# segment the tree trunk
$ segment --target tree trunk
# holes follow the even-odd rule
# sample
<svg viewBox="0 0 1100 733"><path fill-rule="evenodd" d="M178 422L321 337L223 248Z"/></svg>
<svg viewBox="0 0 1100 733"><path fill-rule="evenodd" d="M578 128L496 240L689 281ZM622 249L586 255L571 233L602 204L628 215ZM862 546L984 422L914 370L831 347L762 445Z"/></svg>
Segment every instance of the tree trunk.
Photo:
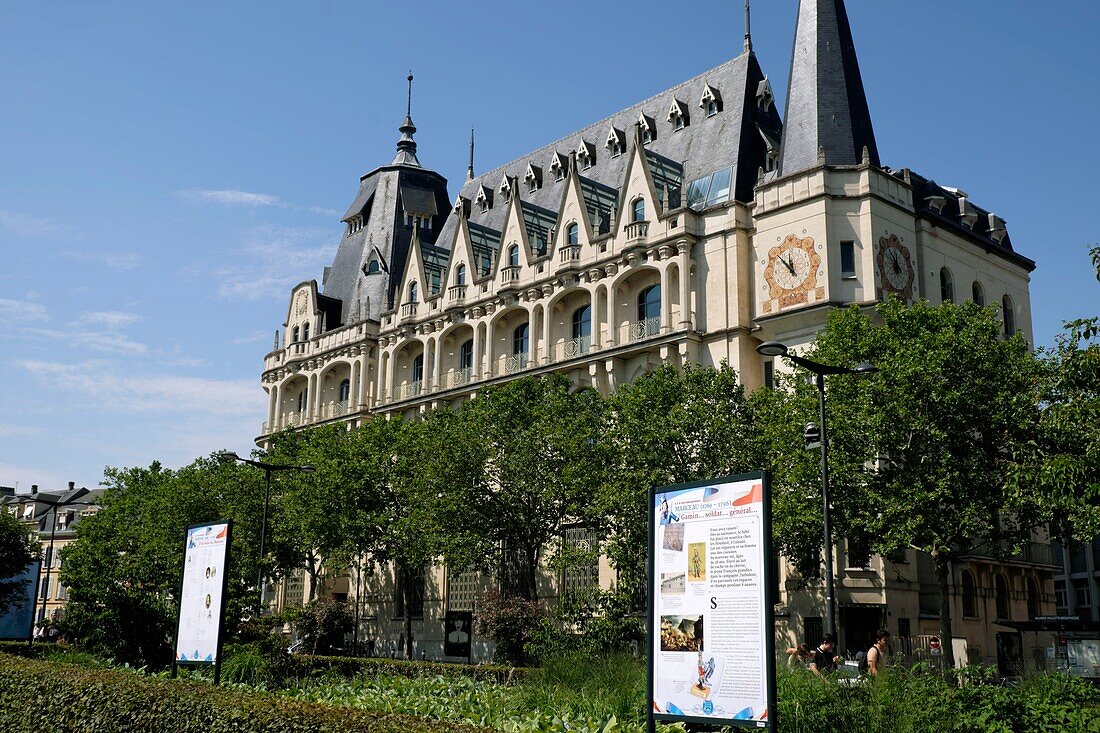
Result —
<svg viewBox="0 0 1100 733"><path fill-rule="evenodd" d="M945 556L936 555L935 559L937 580L939 585L940 600L939 607L939 620L942 664L944 669L952 669L955 665L953 655L951 611L951 592L950 562Z"/></svg>
<svg viewBox="0 0 1100 733"><path fill-rule="evenodd" d="M523 585L522 592L524 599L532 601L537 600L537 570L538 546L527 548L525 554L525 566L523 569Z"/></svg>
<svg viewBox="0 0 1100 733"><path fill-rule="evenodd" d="M408 574L405 572L406 580L403 584L402 593L404 609L404 641L405 647L404 651L405 659L409 660L413 660L412 616L411 613L411 603L413 596L411 584L408 580Z"/></svg>
<svg viewBox="0 0 1100 733"><path fill-rule="evenodd" d="M306 557L306 570L310 578L310 586L309 601L313 601L317 599L319 595L321 570L316 555L309 553Z"/></svg>

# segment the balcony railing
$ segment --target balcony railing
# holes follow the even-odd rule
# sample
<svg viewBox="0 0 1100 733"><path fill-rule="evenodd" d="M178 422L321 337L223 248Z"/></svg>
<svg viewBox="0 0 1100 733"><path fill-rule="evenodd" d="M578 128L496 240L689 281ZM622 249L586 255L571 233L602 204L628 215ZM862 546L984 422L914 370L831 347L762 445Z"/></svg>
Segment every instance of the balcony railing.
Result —
<svg viewBox="0 0 1100 733"><path fill-rule="evenodd" d="M473 372L472 368L465 368L448 372L442 379L444 388L450 388L463 386L469 384L473 381Z"/></svg>
<svg viewBox="0 0 1100 733"><path fill-rule="evenodd" d="M558 344L555 349L555 361L561 361L570 359L587 354L592 350L592 341L590 336L583 336L568 340Z"/></svg>
<svg viewBox="0 0 1100 733"><path fill-rule="evenodd" d="M451 302L455 302L464 300L466 293L466 285L455 285L448 288L447 293L447 299Z"/></svg>
<svg viewBox="0 0 1100 733"><path fill-rule="evenodd" d="M418 302L407 302L401 306L401 318L407 318L413 316L417 313L417 309L419 304Z"/></svg>
<svg viewBox="0 0 1100 733"><path fill-rule="evenodd" d="M638 321L632 322L628 325L629 331L628 335L630 343L654 337L660 334L661 328L661 320L658 316Z"/></svg>
<svg viewBox="0 0 1100 733"><path fill-rule="evenodd" d="M649 221L639 221L628 224L625 229L627 240L634 240L644 238L648 236Z"/></svg>
<svg viewBox="0 0 1100 733"><path fill-rule="evenodd" d="M520 268L517 266L509 266L502 269L502 283L511 283L519 280L520 272Z"/></svg>
<svg viewBox="0 0 1100 733"><path fill-rule="evenodd" d="M494 372L494 376L499 376L513 374L526 370L535 361L526 353L501 356L498 360Z"/></svg>
<svg viewBox="0 0 1100 733"><path fill-rule="evenodd" d="M581 258L581 249L580 245L567 245L560 250L559 259L560 263L565 264L579 261Z"/></svg>
<svg viewBox="0 0 1100 733"><path fill-rule="evenodd" d="M423 393L423 381L415 381L400 385L394 388L392 392L392 400L396 401L416 397Z"/></svg>

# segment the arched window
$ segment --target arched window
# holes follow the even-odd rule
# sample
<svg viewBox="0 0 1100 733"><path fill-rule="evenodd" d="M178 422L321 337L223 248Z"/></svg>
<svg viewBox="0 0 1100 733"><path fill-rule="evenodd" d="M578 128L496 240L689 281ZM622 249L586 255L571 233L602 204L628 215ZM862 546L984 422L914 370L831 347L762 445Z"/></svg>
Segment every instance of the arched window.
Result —
<svg viewBox="0 0 1100 733"><path fill-rule="evenodd" d="M579 226L575 223L571 223L567 228L567 245L577 245L579 242Z"/></svg>
<svg viewBox="0 0 1100 733"><path fill-rule="evenodd" d="M418 285L416 281L412 281L409 286L409 302L413 303L417 302L418 298Z"/></svg>
<svg viewBox="0 0 1100 733"><path fill-rule="evenodd" d="M954 296L953 279L949 270L945 267L942 267L939 274L941 293L941 303L954 303Z"/></svg>
<svg viewBox="0 0 1100 733"><path fill-rule="evenodd" d="M419 354L414 359L412 363L412 381L415 383L422 382L424 371L424 358L423 354Z"/></svg>
<svg viewBox="0 0 1100 733"><path fill-rule="evenodd" d="M644 289L639 293L637 302L638 310L638 321L647 321L651 319L656 319L660 317L661 299L661 289L659 284L650 286Z"/></svg>
<svg viewBox="0 0 1100 733"><path fill-rule="evenodd" d="M713 116L717 114L719 110L718 102L712 99L706 103L706 115L709 117Z"/></svg>
<svg viewBox="0 0 1100 733"><path fill-rule="evenodd" d="M997 619L1008 620L1011 618L1008 582L1002 574L996 574L994 583L996 614Z"/></svg>
<svg viewBox="0 0 1100 733"><path fill-rule="evenodd" d="M968 570L963 570L961 578L962 596L962 608L964 617L970 617L974 618L978 616L977 603L977 592L975 580L973 574Z"/></svg>
<svg viewBox="0 0 1100 733"><path fill-rule="evenodd" d="M456 285L462 286L466 284L466 268L465 264L459 264L456 270Z"/></svg>
<svg viewBox="0 0 1100 733"><path fill-rule="evenodd" d="M338 401L345 402L349 400L350 394L350 379L343 379L339 385L339 396Z"/></svg>
<svg viewBox="0 0 1100 733"><path fill-rule="evenodd" d="M529 346L529 324L525 322L514 329L512 341L512 355L527 355Z"/></svg>
<svg viewBox="0 0 1100 733"><path fill-rule="evenodd" d="M297 410L300 412L304 412L308 405L308 385L302 388L298 395L297 404Z"/></svg>
<svg viewBox="0 0 1100 733"><path fill-rule="evenodd" d="M972 299L974 303L980 306L986 306L984 289L980 282L974 281L972 288Z"/></svg>
<svg viewBox="0 0 1100 733"><path fill-rule="evenodd" d="M1040 604L1041 600L1038 585L1034 578L1027 578L1026 583L1026 596L1028 620L1033 620L1038 617L1040 610Z"/></svg>
<svg viewBox="0 0 1100 733"><path fill-rule="evenodd" d="M380 262L376 259L372 259L368 265L368 274L376 274L380 272Z"/></svg>
<svg viewBox="0 0 1100 733"><path fill-rule="evenodd" d="M645 201L641 198L633 200L632 207L632 222L638 222L645 221Z"/></svg>
<svg viewBox="0 0 1100 733"><path fill-rule="evenodd" d="M459 368L462 370L468 370L472 369L473 363L473 339L468 339L461 344L459 354Z"/></svg>
<svg viewBox="0 0 1100 733"><path fill-rule="evenodd" d="M300 339L300 331L298 326L294 326L293 331L292 342L298 342Z"/></svg>
<svg viewBox="0 0 1100 733"><path fill-rule="evenodd" d="M1013 336L1016 332L1014 303L1009 295L1005 294L1002 298L1003 324L1004 328L1004 334L1006 338Z"/></svg>
<svg viewBox="0 0 1100 733"><path fill-rule="evenodd" d="M519 248L517 244L513 244L509 247L508 254L508 267L519 267Z"/></svg>
<svg viewBox="0 0 1100 733"><path fill-rule="evenodd" d="M302 327L302 340L307 342L310 338L310 322L305 322Z"/></svg>
<svg viewBox="0 0 1100 733"><path fill-rule="evenodd" d="M591 335L591 305L585 305L573 311L572 318L572 338L577 339L588 339Z"/></svg>

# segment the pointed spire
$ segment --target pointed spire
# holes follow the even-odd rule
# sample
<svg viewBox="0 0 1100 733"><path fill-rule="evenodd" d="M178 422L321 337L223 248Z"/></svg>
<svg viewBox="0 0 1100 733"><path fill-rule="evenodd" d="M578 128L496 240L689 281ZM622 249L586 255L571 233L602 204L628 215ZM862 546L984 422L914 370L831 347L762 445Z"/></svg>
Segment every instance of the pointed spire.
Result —
<svg viewBox="0 0 1100 733"><path fill-rule="evenodd" d="M869 163L879 165L878 152L851 31L843 0L800 0L793 56L789 82L779 169L781 175L788 175L815 167L822 158L827 165L858 165L863 159L863 149L867 147Z"/></svg>
<svg viewBox="0 0 1100 733"><path fill-rule="evenodd" d="M744 48L744 52L752 52L753 50L751 35L750 10L750 0L745 0L745 25Z"/></svg>
<svg viewBox="0 0 1100 733"><path fill-rule="evenodd" d="M413 138L416 128L411 118L411 91L413 76L410 70L407 80L408 84L407 103L407 114L399 130L402 134L397 144L397 153L391 165L403 165L421 167L416 155L417 146Z"/></svg>
<svg viewBox="0 0 1100 733"><path fill-rule="evenodd" d="M469 160L467 174L467 181L470 181L474 179L474 128L471 128L470 134L469 153Z"/></svg>

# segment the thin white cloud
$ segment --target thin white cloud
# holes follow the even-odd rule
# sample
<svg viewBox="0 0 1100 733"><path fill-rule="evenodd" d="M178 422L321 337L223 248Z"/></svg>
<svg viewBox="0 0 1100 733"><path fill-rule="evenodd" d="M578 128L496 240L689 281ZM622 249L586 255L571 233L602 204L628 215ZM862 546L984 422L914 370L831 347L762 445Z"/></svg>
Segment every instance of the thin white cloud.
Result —
<svg viewBox="0 0 1100 733"><path fill-rule="evenodd" d="M76 231L73 226L66 224L60 224L35 217L17 213L0 210L0 227L19 237L34 239L45 239L72 236Z"/></svg>
<svg viewBox="0 0 1100 733"><path fill-rule="evenodd" d="M272 195L228 189L221 189L217 190L191 190L180 192L183 197L198 201L231 206L240 206L249 208L286 205L277 197Z"/></svg>
<svg viewBox="0 0 1100 733"><path fill-rule="evenodd" d="M262 410L264 399L261 387L253 380L223 380L167 374L135 374L132 364L120 364L103 360L88 360L76 363L54 362L39 360L23 360L16 363L42 383L71 394L72 400L106 411L130 413L163 412L213 416L234 415L250 415Z"/></svg>
<svg viewBox="0 0 1100 733"><path fill-rule="evenodd" d="M326 228L300 228L266 225L250 230L243 246L237 251L237 263L212 272L219 282L218 292L220 297L228 299L258 300L265 298L286 299L292 287L300 282L312 272L317 273L332 260L336 247L331 242L331 232Z"/></svg>
<svg viewBox="0 0 1100 733"><path fill-rule="evenodd" d="M118 311L96 311L84 313L72 323L71 327L86 327L90 326L97 327L101 326L113 331L130 325L140 320L136 314Z"/></svg>
<svg viewBox="0 0 1100 733"><path fill-rule="evenodd" d="M310 211L316 214L328 217L336 217L340 216L340 212L336 210L329 208L318 206L310 206Z"/></svg>
<svg viewBox="0 0 1100 733"><path fill-rule="evenodd" d="M43 428L37 426L18 424L4 423L0 423L0 437L24 436L33 435L39 435L45 432Z"/></svg>
<svg viewBox="0 0 1100 733"><path fill-rule="evenodd" d="M46 308L42 305L33 301L6 299L0 298L0 325L4 325L20 327L31 327L39 323L48 321L50 317Z"/></svg>
<svg viewBox="0 0 1100 733"><path fill-rule="evenodd" d="M233 339L231 343L235 345L243 345L257 343L267 340L274 340L274 334L266 331L258 331L249 335L240 337Z"/></svg>
<svg viewBox="0 0 1100 733"><path fill-rule="evenodd" d="M58 253L59 256L69 259L101 265L114 270L125 271L133 269L139 265L141 260L138 254L134 252L99 252L66 250Z"/></svg>

